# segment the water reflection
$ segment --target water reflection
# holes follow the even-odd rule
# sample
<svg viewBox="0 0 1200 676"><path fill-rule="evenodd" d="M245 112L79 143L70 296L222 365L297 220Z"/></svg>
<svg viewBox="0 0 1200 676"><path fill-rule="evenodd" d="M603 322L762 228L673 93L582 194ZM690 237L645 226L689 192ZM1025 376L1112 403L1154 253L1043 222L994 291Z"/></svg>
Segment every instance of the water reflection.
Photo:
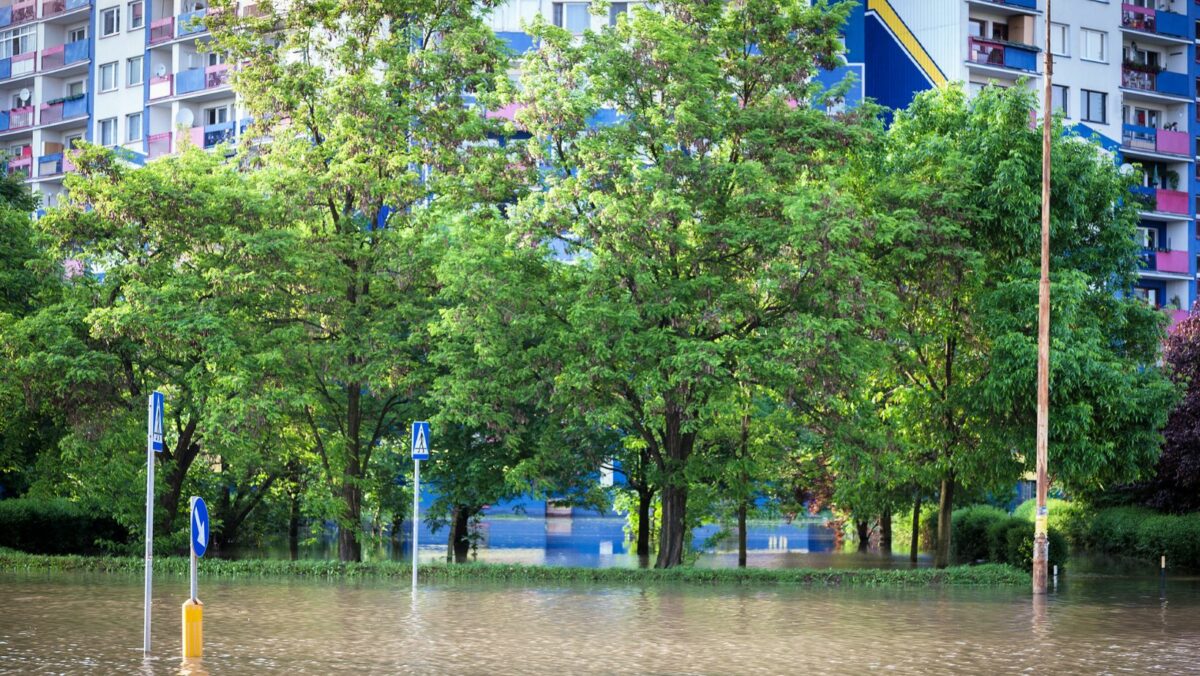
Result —
<svg viewBox="0 0 1200 676"><path fill-rule="evenodd" d="M1200 663L1200 580L1170 580L1171 606L1159 602L1156 577L1073 580L1035 603L1028 589L887 589L559 585L535 587L473 583L424 585L414 598L406 581L344 584L294 580L205 580L200 587L205 603L205 657L185 663L179 659L178 606L187 593L187 578L166 576L156 584L154 657L143 663L141 652L141 580L135 575L0 574L0 672L205 673L644 673L761 674L792 673L986 673L1031 671L1041 673L1188 673Z"/></svg>

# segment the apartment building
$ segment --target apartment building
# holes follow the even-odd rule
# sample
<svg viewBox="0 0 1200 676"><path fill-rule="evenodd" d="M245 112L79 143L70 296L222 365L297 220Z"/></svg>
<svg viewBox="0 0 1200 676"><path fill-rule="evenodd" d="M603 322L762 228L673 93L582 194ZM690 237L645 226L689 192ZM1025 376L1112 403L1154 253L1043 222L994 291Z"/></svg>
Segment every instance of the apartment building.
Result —
<svg viewBox="0 0 1200 676"><path fill-rule="evenodd" d="M72 170L68 149L77 138L121 149L136 165L179 150L187 142L206 149L237 138L249 124L229 86L229 66L222 55L205 49L207 0L0 0L0 146L8 151L7 170L24 173L49 207L58 202L64 175ZM1182 0L1054 0L1050 45L1055 61L1053 104L1082 135L1097 138L1125 164L1140 166L1142 223L1138 233L1145 265L1134 292L1179 320L1196 300L1196 199L1200 176L1200 123L1196 105L1200 91L1196 43L1200 41L1200 5ZM865 95L893 108L908 105L916 91L961 81L974 91L986 86L1030 86L1041 92L1045 0L866 0L855 7L844 33L847 66L820 75L831 84L852 73L855 83L845 102L850 105ZM491 26L518 55L534 45L524 26L538 15L577 34L609 24L637 3L611 2L607 14L595 15L586 1L508 0L490 16ZM246 1L237 11L254 14L256 5Z"/></svg>
<svg viewBox="0 0 1200 676"><path fill-rule="evenodd" d="M1196 47L1200 33L1200 6L1184 0L1053 0L1049 43L1055 65L1052 81L1052 104L1081 135L1096 139L1132 172L1139 165L1141 220L1138 236L1142 249L1143 269L1133 292L1179 321L1196 302L1197 252L1195 221L1200 130L1196 106L1200 83ZM867 95L893 108L905 106L917 91L957 81L974 91L986 86L1030 86L1042 97L1045 36L1045 0L868 0L863 29L866 40Z"/></svg>

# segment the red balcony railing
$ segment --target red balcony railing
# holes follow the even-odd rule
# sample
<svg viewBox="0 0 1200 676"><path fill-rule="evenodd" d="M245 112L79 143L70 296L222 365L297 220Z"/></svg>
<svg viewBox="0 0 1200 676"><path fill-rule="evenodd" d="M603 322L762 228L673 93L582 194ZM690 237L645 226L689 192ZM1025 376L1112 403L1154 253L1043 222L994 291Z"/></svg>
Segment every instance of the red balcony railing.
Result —
<svg viewBox="0 0 1200 676"><path fill-rule="evenodd" d="M148 136L148 157L151 159L165 155L169 155L172 150L172 132L165 132Z"/></svg>
<svg viewBox="0 0 1200 676"><path fill-rule="evenodd" d="M226 85L229 81L228 64L219 64L212 66L207 66L205 76L205 88L210 89L220 87Z"/></svg>
<svg viewBox="0 0 1200 676"><path fill-rule="evenodd" d="M7 165L9 174L17 173L21 173L28 177L32 175L32 164L33 160L32 156L22 156L9 160Z"/></svg>
<svg viewBox="0 0 1200 676"><path fill-rule="evenodd" d="M66 3L65 0L44 0L42 3L42 18L48 18L64 12Z"/></svg>
<svg viewBox="0 0 1200 676"><path fill-rule="evenodd" d="M42 104L40 108L40 119L39 124L43 125L61 121L63 118L63 112L64 104L61 102Z"/></svg>
<svg viewBox="0 0 1200 676"><path fill-rule="evenodd" d="M161 77L156 76L151 78L149 84L149 99L152 100L168 97L173 94L173 74L168 74Z"/></svg>
<svg viewBox="0 0 1200 676"><path fill-rule="evenodd" d="M18 129L34 125L34 106L26 106L24 107L11 109L9 112L9 130Z"/></svg>
<svg viewBox="0 0 1200 676"><path fill-rule="evenodd" d="M12 23L13 25L25 22L32 21L37 19L37 0L15 0L12 4Z"/></svg>
<svg viewBox="0 0 1200 676"><path fill-rule="evenodd" d="M57 46L41 50L41 58L40 71L46 71L60 68L65 65L65 45Z"/></svg>
<svg viewBox="0 0 1200 676"><path fill-rule="evenodd" d="M174 16L169 16L151 22L149 43L153 45L159 43L171 40L174 36Z"/></svg>

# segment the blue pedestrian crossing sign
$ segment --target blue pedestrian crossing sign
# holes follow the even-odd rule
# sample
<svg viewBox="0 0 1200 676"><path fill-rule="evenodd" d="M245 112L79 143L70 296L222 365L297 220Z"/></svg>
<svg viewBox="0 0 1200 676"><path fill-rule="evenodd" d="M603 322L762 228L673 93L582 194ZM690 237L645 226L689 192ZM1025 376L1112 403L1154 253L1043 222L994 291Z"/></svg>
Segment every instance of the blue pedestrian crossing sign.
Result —
<svg viewBox="0 0 1200 676"><path fill-rule="evenodd" d="M163 452L163 416L164 398L161 392L155 391L150 396L149 407L148 436L151 447L154 452Z"/></svg>
<svg viewBox="0 0 1200 676"><path fill-rule="evenodd" d="M427 460L429 457L430 433L430 426L428 422L422 421L412 423L412 459L417 460Z"/></svg>
<svg viewBox="0 0 1200 676"><path fill-rule="evenodd" d="M193 553L198 557L202 557L205 553L210 539L210 521L205 502L199 497L191 497L191 545Z"/></svg>

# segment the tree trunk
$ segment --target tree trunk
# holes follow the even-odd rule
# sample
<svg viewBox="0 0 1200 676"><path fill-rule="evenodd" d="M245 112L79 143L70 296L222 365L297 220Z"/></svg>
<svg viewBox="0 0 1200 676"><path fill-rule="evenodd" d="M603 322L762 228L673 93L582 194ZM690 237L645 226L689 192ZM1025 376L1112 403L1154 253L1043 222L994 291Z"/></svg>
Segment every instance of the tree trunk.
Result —
<svg viewBox="0 0 1200 676"><path fill-rule="evenodd" d="M742 568L746 567L747 563L747 528L746 524L747 518L747 503L743 501L739 503L737 516L738 522L737 526L738 532L738 566Z"/></svg>
<svg viewBox="0 0 1200 676"><path fill-rule="evenodd" d="M448 537L447 558L447 563L463 563L467 561L470 548L469 521L475 510L464 506L456 506L452 509L451 524Z"/></svg>
<svg viewBox="0 0 1200 676"><path fill-rule="evenodd" d="M951 541L954 482L953 475L943 478L940 491L937 536L934 564L936 568L944 568L950 565Z"/></svg>
<svg viewBox="0 0 1200 676"><path fill-rule="evenodd" d="M892 515L890 507L884 509L880 517L880 553L885 555L890 556L892 552Z"/></svg>
<svg viewBox="0 0 1200 676"><path fill-rule="evenodd" d="M686 513L687 491L686 485L678 486L674 484L675 479L673 478L663 487L661 503L663 512L658 555L655 565L656 568L670 568L683 563L686 529Z"/></svg>
<svg viewBox="0 0 1200 676"><path fill-rule="evenodd" d="M166 477L167 489L158 501L158 505L165 512L163 520L156 520L156 529L159 534L168 534L173 532L182 494L182 488L188 472L199 452L199 444L194 442L197 420L193 416L183 427L168 459L174 462L171 471Z"/></svg>
<svg viewBox="0 0 1200 676"><path fill-rule="evenodd" d="M870 525L868 520L856 520L855 524L859 545L858 552L867 554L870 536Z"/></svg>
<svg viewBox="0 0 1200 676"><path fill-rule="evenodd" d="M650 546L650 535L652 522L651 509L654 495L654 491L647 489L638 489L638 522L636 548L636 555L641 559L649 558Z"/></svg>
<svg viewBox="0 0 1200 676"><path fill-rule="evenodd" d="M300 504L299 495L293 495L290 500L290 505L288 531L289 557L293 561L298 560L299 544Z"/></svg>
<svg viewBox="0 0 1200 676"><path fill-rule="evenodd" d="M339 559L344 562L356 562L361 561L361 544L358 537L361 526L361 491L353 481L349 481L342 486L341 497L346 509L346 515L339 527L338 543L339 547Z"/></svg>
<svg viewBox="0 0 1200 676"><path fill-rule="evenodd" d="M921 499L918 493L914 500L912 523L912 530L910 542L910 554L909 558L910 562L915 564L918 559L918 553L920 534L920 519Z"/></svg>

